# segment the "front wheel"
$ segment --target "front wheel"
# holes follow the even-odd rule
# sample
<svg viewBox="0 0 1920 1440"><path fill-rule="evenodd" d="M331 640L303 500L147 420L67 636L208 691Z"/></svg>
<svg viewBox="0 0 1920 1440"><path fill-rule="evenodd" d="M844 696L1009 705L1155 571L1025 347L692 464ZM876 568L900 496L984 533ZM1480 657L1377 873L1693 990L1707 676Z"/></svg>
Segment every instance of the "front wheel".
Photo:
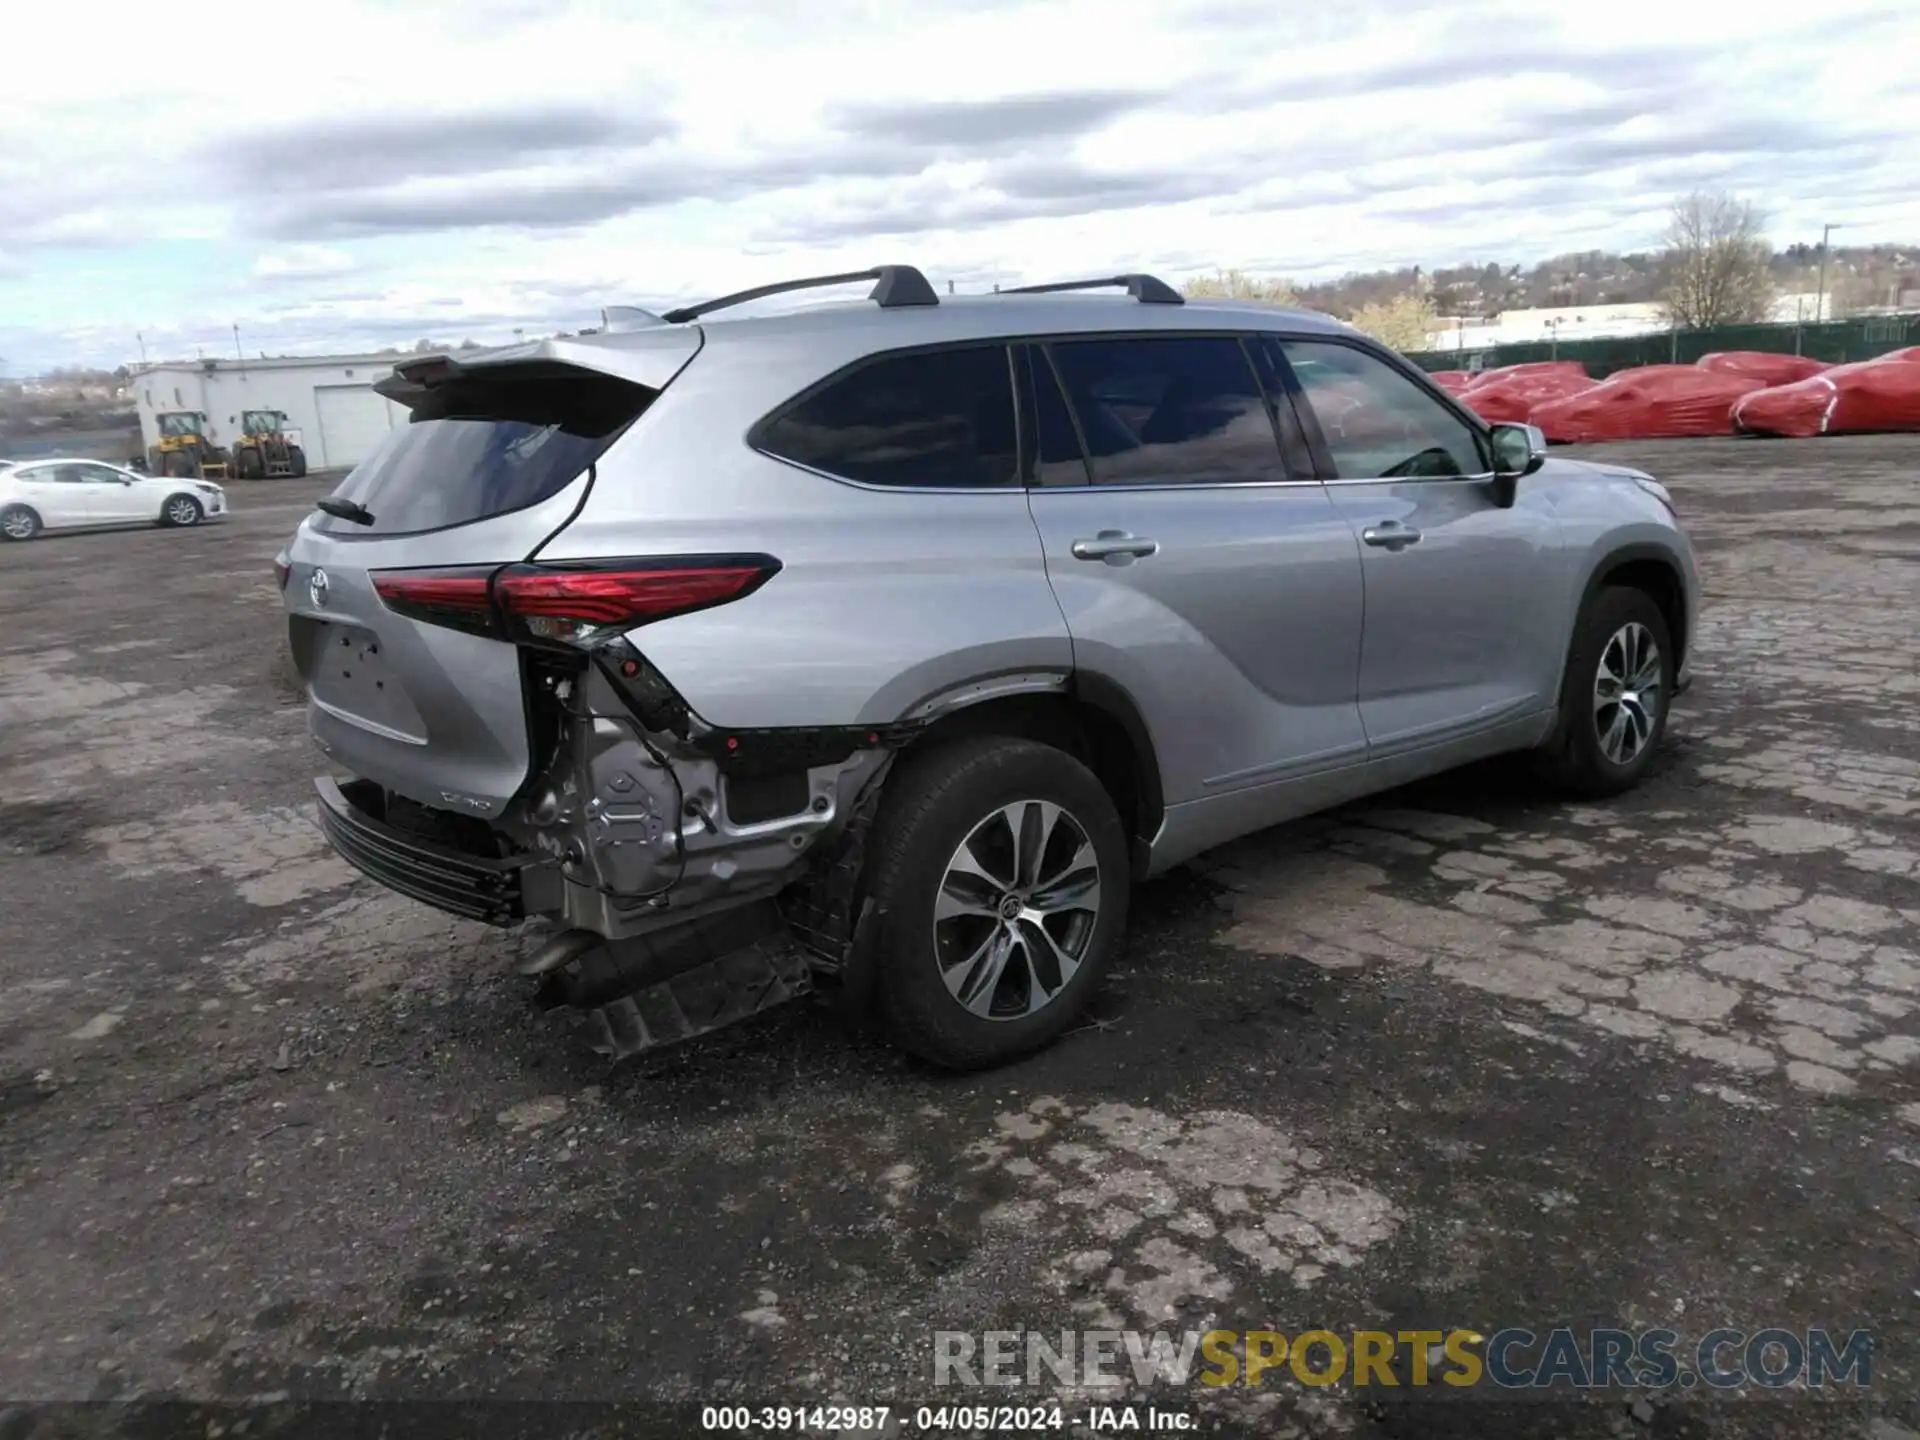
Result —
<svg viewBox="0 0 1920 1440"><path fill-rule="evenodd" d="M290 446L288 450L288 459L291 476L295 478L304 478L308 472L308 462L303 448L299 446Z"/></svg>
<svg viewBox="0 0 1920 1440"><path fill-rule="evenodd" d="M1553 738L1539 756L1546 779L1557 787L1582 798L1605 798L1628 791L1644 777L1664 736L1676 679L1676 660L1663 612L1643 590L1613 586L1601 592L1577 620L1561 697L1561 716Z"/></svg>
<svg viewBox="0 0 1920 1440"><path fill-rule="evenodd" d="M172 527L189 527L198 524L203 514L200 504L192 497L184 494L176 494L168 498L162 509L161 524Z"/></svg>
<svg viewBox="0 0 1920 1440"><path fill-rule="evenodd" d="M1126 839L1113 803L1094 774L1059 749L1022 739L983 736L946 746L909 761L884 798L874 837L872 893L878 908L879 985L882 1014L896 1043L924 1059L952 1069L986 1069L1042 1047L1068 1028L1096 989L1124 933L1130 879Z"/></svg>

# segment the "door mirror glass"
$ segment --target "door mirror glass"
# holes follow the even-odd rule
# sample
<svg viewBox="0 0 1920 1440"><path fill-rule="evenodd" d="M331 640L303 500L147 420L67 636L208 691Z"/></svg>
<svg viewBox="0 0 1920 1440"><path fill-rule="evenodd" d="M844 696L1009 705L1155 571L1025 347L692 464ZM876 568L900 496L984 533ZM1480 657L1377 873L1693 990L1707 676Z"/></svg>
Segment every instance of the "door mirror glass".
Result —
<svg viewBox="0 0 1920 1440"><path fill-rule="evenodd" d="M1543 432L1536 425L1501 423L1491 427L1491 437L1496 473L1521 476L1533 474L1547 459L1547 443Z"/></svg>

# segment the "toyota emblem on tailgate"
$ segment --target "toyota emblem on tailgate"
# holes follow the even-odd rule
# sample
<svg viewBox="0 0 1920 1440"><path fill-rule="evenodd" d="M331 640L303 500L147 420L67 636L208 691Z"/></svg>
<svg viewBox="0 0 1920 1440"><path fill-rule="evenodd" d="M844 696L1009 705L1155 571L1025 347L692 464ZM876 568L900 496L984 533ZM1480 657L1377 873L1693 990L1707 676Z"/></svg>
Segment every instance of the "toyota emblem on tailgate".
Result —
<svg viewBox="0 0 1920 1440"><path fill-rule="evenodd" d="M316 608L324 608L327 603L330 583L327 574L323 568L316 568L309 578L308 591L310 602Z"/></svg>

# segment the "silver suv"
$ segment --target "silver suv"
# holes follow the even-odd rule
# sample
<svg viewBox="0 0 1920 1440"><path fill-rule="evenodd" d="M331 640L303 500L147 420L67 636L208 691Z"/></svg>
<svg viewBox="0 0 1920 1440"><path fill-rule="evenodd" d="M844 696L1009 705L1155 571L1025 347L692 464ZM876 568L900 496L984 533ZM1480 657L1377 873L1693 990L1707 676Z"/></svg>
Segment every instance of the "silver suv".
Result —
<svg viewBox="0 0 1920 1440"><path fill-rule="evenodd" d="M1687 671L1700 583L1666 489L1638 470L1553 458L1530 426L1486 425L1390 351L1330 318L1260 305L1189 300L1146 274L954 299L905 265L765 287L660 316L621 310L593 335L403 362L380 388L412 418L320 504L276 562L316 743L342 775L317 781L323 829L341 856L385 886L446 911L504 926L541 916L555 932L524 966L616 1056L706 1030L807 990L832 991L911 1051L949 1067L989 1066L1048 1042L1082 1010L1122 940L1130 885L1234 837L1483 757L1529 750L1559 788L1592 798L1622 791L1645 775ZM752 318L708 315L780 291L873 280L869 298Z"/></svg>

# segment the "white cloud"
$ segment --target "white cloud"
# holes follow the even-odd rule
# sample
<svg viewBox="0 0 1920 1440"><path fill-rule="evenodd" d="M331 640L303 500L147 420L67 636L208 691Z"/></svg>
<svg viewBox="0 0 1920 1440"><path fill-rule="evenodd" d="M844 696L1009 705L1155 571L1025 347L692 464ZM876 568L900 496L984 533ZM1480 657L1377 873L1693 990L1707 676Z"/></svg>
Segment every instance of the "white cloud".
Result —
<svg viewBox="0 0 1920 1440"><path fill-rule="evenodd" d="M1534 259L1565 250L1654 244L1670 199L1696 184L1730 187L1768 210L1777 242L1816 238L1823 221L1850 220L1849 241L1920 239L1920 99L1904 57L1920 52L1920 13L1882 0L1834 0L1823 8L1687 6L1652 0L1573 8L1552 0L1359 0L1314 12L1257 0L938 0L882 8L860 0L658 0L646 6L511 0L335 0L321 26L296 8L185 0L160 17L126 9L106 28L75 7L41 12L34 43L50 63L16 69L0 119L0 252L29 267L170 240L164 272L73 288L70 309L37 286L32 322L0 335L8 354L72 350L74 335L127 331L217 342L243 292L242 329L270 348L592 323L602 302L665 303L803 271L905 259L965 285L1148 267L1179 274L1220 264L1313 278L1376 265ZM264 53L288 57L270 107L244 107L146 62L186 36L204 73L243 73ZM75 100L69 58L123 89Z"/></svg>
<svg viewBox="0 0 1920 1440"><path fill-rule="evenodd" d="M342 274L355 268L356 263L352 255L344 251L319 245L299 244L260 254L251 271L257 279L302 280Z"/></svg>

